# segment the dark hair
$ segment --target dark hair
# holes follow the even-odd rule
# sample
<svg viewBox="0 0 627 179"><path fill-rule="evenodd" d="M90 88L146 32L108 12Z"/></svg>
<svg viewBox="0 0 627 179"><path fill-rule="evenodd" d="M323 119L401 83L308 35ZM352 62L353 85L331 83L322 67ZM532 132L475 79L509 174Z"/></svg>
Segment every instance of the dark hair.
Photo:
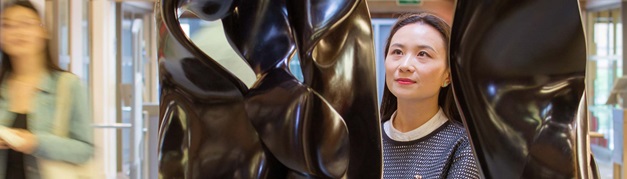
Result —
<svg viewBox="0 0 627 179"><path fill-rule="evenodd" d="M386 58L392 38L399 29L407 25L418 23L422 23L434 27L440 34L445 43L445 47L447 52L447 60L446 65L448 69L448 56L450 33L450 26L442 19L432 14L424 12L418 13L406 14L399 17L397 21L392 27L391 31L387 40L384 53ZM438 104L443 110L446 116L450 119L461 121L459 114L454 101L451 85L441 88L438 97ZM392 114L397 110L397 97L392 94L388 88L386 83L383 94L381 108L380 109L382 120L386 121L390 119Z"/></svg>
<svg viewBox="0 0 627 179"><path fill-rule="evenodd" d="M5 52L0 49L1 56L0 69L0 84L2 84L4 80L7 76L13 69L9 55ZM49 72L53 72L57 71L61 72L66 70L62 70L54 61L49 44L49 40L46 40L45 44L45 48L46 68ZM22 7L31 10L40 16L39 12L30 1L24 0L18 0L18 1L6 3L2 8L1 12L9 8L14 7ZM42 21L44 20L40 19Z"/></svg>

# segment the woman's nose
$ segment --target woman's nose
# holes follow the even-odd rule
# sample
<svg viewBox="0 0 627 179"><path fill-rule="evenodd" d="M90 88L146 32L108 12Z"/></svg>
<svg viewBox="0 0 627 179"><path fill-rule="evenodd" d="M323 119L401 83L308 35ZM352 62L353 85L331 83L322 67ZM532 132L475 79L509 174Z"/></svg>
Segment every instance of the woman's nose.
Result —
<svg viewBox="0 0 627 179"><path fill-rule="evenodd" d="M402 60L400 65L399 66L399 70L402 72L406 72L413 73L415 70L415 68L411 62L412 60L412 55L405 55Z"/></svg>

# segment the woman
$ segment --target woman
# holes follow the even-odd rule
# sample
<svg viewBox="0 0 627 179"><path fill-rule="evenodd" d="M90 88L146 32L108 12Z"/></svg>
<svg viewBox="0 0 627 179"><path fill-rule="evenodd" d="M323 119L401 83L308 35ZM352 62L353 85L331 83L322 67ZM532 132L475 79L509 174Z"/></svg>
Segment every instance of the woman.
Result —
<svg viewBox="0 0 627 179"><path fill-rule="evenodd" d="M450 86L450 72L447 63L450 28L443 20L429 13L420 13L401 16L393 27L387 42L385 52L386 85L384 91L381 108L383 126L384 178L479 178L477 165L473 156L469 140L461 123L452 119L458 119L457 113Z"/></svg>
<svg viewBox="0 0 627 179"><path fill-rule="evenodd" d="M44 159L79 164L87 161L93 154L92 132L90 126L91 120L87 106L86 91L81 85L80 80L75 75L63 75L68 77L66 89L70 90L67 94L71 94L66 107L72 109L64 110L57 110L56 105L58 91L57 84L59 78L64 72L53 62L47 42L48 36L38 12L29 1L18 1L4 6L1 13L0 42L2 53L2 60L0 70L0 124L24 140L20 145L0 139L0 178L41 178L38 166L38 159ZM68 137L53 135L56 111L67 111L67 129Z"/></svg>

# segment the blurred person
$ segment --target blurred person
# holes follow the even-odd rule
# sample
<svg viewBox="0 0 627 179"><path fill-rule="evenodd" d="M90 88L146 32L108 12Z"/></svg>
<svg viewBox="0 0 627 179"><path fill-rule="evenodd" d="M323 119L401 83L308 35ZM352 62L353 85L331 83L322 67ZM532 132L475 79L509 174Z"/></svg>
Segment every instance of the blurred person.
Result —
<svg viewBox="0 0 627 179"><path fill-rule="evenodd" d="M68 75L66 88L71 96L66 106L72 109L64 110L58 110L56 105L58 91L57 86L59 78L64 73L69 73L59 68L53 61L48 43L48 36L37 9L28 1L19 1L5 4L1 12L0 43L2 58L0 69L0 124L24 140L20 145L13 145L0 137L0 178L18 179L23 178L42 178L38 167L38 159L61 161L74 164L80 164L89 160L93 154L93 138L86 91L76 75ZM56 111L67 111L68 136L60 136L53 134L52 130L56 128L54 118Z"/></svg>
<svg viewBox="0 0 627 179"><path fill-rule="evenodd" d="M385 49L385 76L386 82L381 106L382 126L383 130L384 178L479 178L478 167L472 152L471 145L464 128L460 121L449 84L451 79L450 70L448 66L448 46L450 34L450 27L440 17L427 13L402 15L392 27Z"/></svg>

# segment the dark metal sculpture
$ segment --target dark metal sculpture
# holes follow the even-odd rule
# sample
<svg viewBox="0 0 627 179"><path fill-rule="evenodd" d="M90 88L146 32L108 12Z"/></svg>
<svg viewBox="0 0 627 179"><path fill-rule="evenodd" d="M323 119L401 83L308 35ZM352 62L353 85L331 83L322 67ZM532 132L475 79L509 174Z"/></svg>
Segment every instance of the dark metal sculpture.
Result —
<svg viewBox="0 0 627 179"><path fill-rule="evenodd" d="M364 0L337 1L333 0L307 0L299 1L265 0L164 0L157 3L156 14L159 31L159 53L161 86L161 97L160 157L159 174L165 178L375 178L381 178L382 155L380 140L380 124L378 118L372 33L368 11ZM222 20L227 37L233 47L252 68L258 78L257 82L249 89L238 79L201 51L187 38L179 27L178 14L188 10L204 20ZM305 82L301 83L292 75L287 67L288 60L296 53L300 58Z"/></svg>
<svg viewBox="0 0 627 179"><path fill-rule="evenodd" d="M476 155L486 178L594 178L590 173L590 154L588 148L586 111L584 89L586 61L586 44L577 0L511 0L501 1L479 0L474 1L462 0L457 2L457 6L454 19L450 51L454 93L470 135Z"/></svg>

